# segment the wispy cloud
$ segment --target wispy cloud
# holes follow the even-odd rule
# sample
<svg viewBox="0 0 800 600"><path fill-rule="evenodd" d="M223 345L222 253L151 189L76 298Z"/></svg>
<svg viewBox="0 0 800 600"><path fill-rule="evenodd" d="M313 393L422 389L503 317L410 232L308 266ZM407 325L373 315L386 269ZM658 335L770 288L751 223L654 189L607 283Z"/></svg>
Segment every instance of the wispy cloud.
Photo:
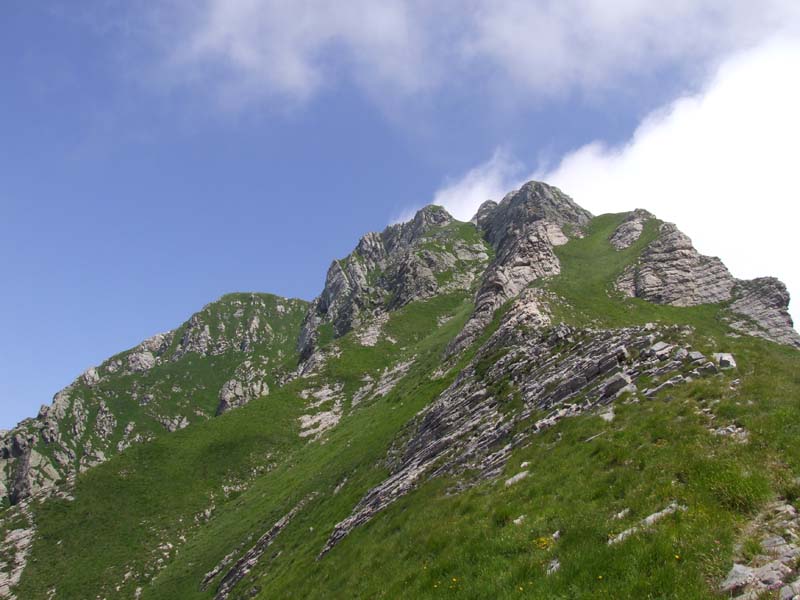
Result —
<svg viewBox="0 0 800 600"><path fill-rule="evenodd" d="M253 100L274 99L300 101L306 100L332 79L341 78L367 82L371 85L387 85L396 90L414 91L424 84L426 78L423 57L425 40L421 37L405 2L398 0L379 2L360 0L337 2L326 0L205 0L198 9L197 3L178 3L178 20L185 26L177 32L159 32L171 36L163 47L165 51L163 67L179 81L194 80L231 103L246 104Z"/></svg>
<svg viewBox="0 0 800 600"><path fill-rule="evenodd" d="M385 98L393 94L411 94L481 81L481 93L500 93L504 96L533 99L619 86L633 77L668 68L684 71L711 65L729 52L762 41L769 32L798 26L800 7L795 0L733 0L723 3L712 0L675 0L667 4L628 0L609 2L602 0L444 0L435 4L418 0L350 0L343 2L328 0L203 0L196 2L165 0L158 6L158 18L149 22L170 23L169 27L153 28L165 72L177 83L191 82L229 104L246 105L254 101L304 101L329 84L352 83Z"/></svg>
<svg viewBox="0 0 800 600"><path fill-rule="evenodd" d="M771 0L756 4L748 1L732 0L724 3L702 0L673 0L667 3L656 3L637 0L564 0L531 2L527 0L492 0L479 5L472 24L475 34L464 40L464 46L475 59L486 61L501 69L507 78L537 95L554 95L573 90L583 91L618 86L632 76L656 72L665 67L690 70L711 65L734 49L740 49L761 41L778 30L797 27L800 9L795 1Z"/></svg>
<svg viewBox="0 0 800 600"><path fill-rule="evenodd" d="M775 39L725 61L700 93L680 98L645 118L626 145L612 148L600 142L590 143L566 155L554 169L530 169L526 179L541 179L556 185L594 213L626 211L638 207L648 208L661 218L675 222L690 235L701 252L719 254L736 276L745 278L773 274L783 278L800 304L800 270L796 258L796 229L800 216L800 181L797 177L797 161L800 126L796 108L800 105L800 80L792 76L800 65L800 40ZM502 152L457 180L446 184L434 197L448 209L462 216L475 211L490 189L506 191L517 186L520 180L518 162ZM794 309L795 318L800 322L800 310ZM499 200L502 191L491 197Z"/></svg>
<svg viewBox="0 0 800 600"><path fill-rule="evenodd" d="M509 191L524 181L525 166L504 149L498 149L488 161L475 167L459 178L448 182L436 192L432 203L445 207L454 217L460 220L469 220L475 213L480 204L489 199L499 200Z"/></svg>

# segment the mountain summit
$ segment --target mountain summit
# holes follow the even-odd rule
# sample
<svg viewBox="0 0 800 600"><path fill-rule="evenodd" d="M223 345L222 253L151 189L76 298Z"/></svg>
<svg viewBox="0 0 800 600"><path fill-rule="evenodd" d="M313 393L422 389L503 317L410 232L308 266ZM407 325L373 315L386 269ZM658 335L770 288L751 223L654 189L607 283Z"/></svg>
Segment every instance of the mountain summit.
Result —
<svg viewBox="0 0 800 600"><path fill-rule="evenodd" d="M629 213L594 216L555 187L531 181L498 201L486 201L470 222L459 222L439 206L426 206L409 221L363 237L349 255L330 264L321 294L311 302L258 293L230 294L208 305L173 331L159 334L89 369L0 440L0 598L498 597L708 598L720 594L751 599L778 589L782 599L800 595L800 449L800 338L789 315L787 288L777 279L736 280L718 258L701 255L677 227L640 208Z"/></svg>

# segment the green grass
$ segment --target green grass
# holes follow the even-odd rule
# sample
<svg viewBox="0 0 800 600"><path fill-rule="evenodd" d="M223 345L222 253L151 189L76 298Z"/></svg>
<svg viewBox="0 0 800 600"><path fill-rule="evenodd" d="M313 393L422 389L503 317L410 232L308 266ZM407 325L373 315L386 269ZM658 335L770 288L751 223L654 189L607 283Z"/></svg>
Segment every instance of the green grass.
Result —
<svg viewBox="0 0 800 600"><path fill-rule="evenodd" d="M692 346L705 351L732 351L738 363L737 369L664 391L655 399L615 406L616 418L609 424L592 413L562 421L514 452L502 477L453 494L455 480L444 478L428 481L355 530L321 560L315 560L335 524L350 514L358 500L389 473L386 457L408 435L407 424L451 383L498 325L510 302L497 312L491 325L443 378L433 378L445 348L473 310L470 294L453 294L410 304L393 313L383 330L395 343L383 337L374 348L361 347L350 334L337 339L323 331L322 342L334 353L319 376L293 382L243 408L137 447L80 476L73 501L51 500L34 507L39 532L17 596L42 599L55 586L58 598L130 597L142 585L144 598L213 598L216 581L204 592L198 588L204 574L236 547L242 551L309 492L318 493L281 534L231 597L286 598L709 598L729 567L738 533L768 499L781 495L797 503L800 461L800 352L761 340L729 337L718 306L683 308L657 306L613 294L611 283L656 233L652 222L637 245L616 253L606 239L625 215L604 215L592 221L585 236L557 249L563 274L542 284L563 298L555 317L578 326L613 326L650 322L693 325ZM305 409L298 393L306 386L340 382L348 396L361 386L365 375L377 378L386 368L413 358L413 367L389 395L350 409L320 443L299 439L297 418ZM674 501L688 508L612 547L606 540ZM735 421L749 431L747 444L710 434L700 408L712 408L719 424ZM196 382L227 366L195 361L187 377ZM175 545L163 570L155 572L156 547L165 540ZM510 488L502 480L520 471L523 461L532 475ZM478 377L503 355L501 350L477 362ZM225 497L222 485L247 481L247 488ZM519 399L508 389L506 410L519 410ZM210 520L197 524L195 517L214 503ZM548 577L546 567L557 556L562 569ZM160 376L180 377L187 364ZM612 517L626 507L631 512L621 521ZM453 317L438 328L441 316Z"/></svg>
<svg viewBox="0 0 800 600"><path fill-rule="evenodd" d="M387 474L384 468L376 466L405 422L446 387L448 380L431 381L429 376L445 345L467 318L472 306L463 295L439 297L429 302L412 304L394 314L385 329L398 340L374 351L356 345L348 336L339 341L345 348L340 359L330 361L324 378L344 382L352 389L366 373L376 374L411 353L417 357L415 367L391 395L355 412L330 433L326 444L308 443L298 437L297 417L302 413L304 403L296 394L305 384L300 380L243 408L141 446L133 446L117 458L80 476L74 502L49 501L37 512L38 533L35 556L19 592L35 599L55 584L64 597L80 597L85 589L103 589L110 594L128 571L144 574L152 558L150 550L163 541L174 543L182 535L192 535L192 541L181 548L180 557L197 556L191 569L185 565L159 574L156 587L146 589L157 597L192 597L178 589L196 588L205 572L249 535L260 534L291 507L310 488L329 491L346 475L352 480L339 498L338 512L347 512L357 497ZM252 469L271 467L250 489L225 501L220 490L224 483L247 480ZM217 513L204 528L194 526L194 516L210 506L212 493ZM437 316L455 315L441 330L436 327ZM138 584L134 577L123 586L130 594ZM67 567L76 560L83 566L77 570ZM319 536L325 535L323 526L318 526ZM288 529L282 537L292 539ZM325 540L315 539L319 548Z"/></svg>

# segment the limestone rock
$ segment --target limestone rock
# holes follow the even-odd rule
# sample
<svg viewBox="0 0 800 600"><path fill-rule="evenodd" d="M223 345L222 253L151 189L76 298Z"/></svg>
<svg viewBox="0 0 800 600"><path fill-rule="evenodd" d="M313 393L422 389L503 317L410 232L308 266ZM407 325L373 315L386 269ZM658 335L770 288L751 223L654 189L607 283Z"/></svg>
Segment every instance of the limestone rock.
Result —
<svg viewBox="0 0 800 600"><path fill-rule="evenodd" d="M82 374L82 378L85 383L90 386L97 384L100 380L100 377L95 367L91 367Z"/></svg>
<svg viewBox="0 0 800 600"><path fill-rule="evenodd" d="M26 565L35 533L35 529L29 516L24 514L29 526L9 530L0 544L0 598L11 600L15 599L12 589L19 582Z"/></svg>
<svg viewBox="0 0 800 600"><path fill-rule="evenodd" d="M719 587L720 591L740 599L766 597L771 591L780 590L781 598L793 598L800 590L800 573L797 568L800 555L797 532L800 528L800 517L793 505L780 501L768 503L745 529L745 535L752 539L760 536L760 552L754 555L749 554L742 556L744 544L738 543L734 549L738 556L736 561Z"/></svg>
<svg viewBox="0 0 800 600"><path fill-rule="evenodd" d="M788 312L789 295L784 284L774 278L761 278L748 281L736 280L718 258L703 256L694 249L691 240L670 223L663 223L660 228L658 237L644 249L637 263L626 268L614 284L617 290L630 297L638 297L655 303L679 306L689 306L732 301L727 310L731 326L742 333L758 336L779 343L800 347L800 335L794 330L792 320ZM635 211L612 235L611 242L616 246L629 241L637 221Z"/></svg>
<svg viewBox="0 0 800 600"><path fill-rule="evenodd" d="M134 372L139 372L148 370L154 366L155 362L155 358L151 352L147 351L142 351L140 352L134 352L128 356L128 362L130 370Z"/></svg>
<svg viewBox="0 0 800 600"><path fill-rule="evenodd" d="M549 563L546 572L547 576L552 575L560 570L561 564L558 558L553 558Z"/></svg>
<svg viewBox="0 0 800 600"><path fill-rule="evenodd" d="M718 258L703 256L696 251L690 239L669 222L660 226L659 236L644 249L637 264L627 268L616 282L617 289L627 296L640 298L659 304L667 304L675 306L692 306L726 301L731 298L735 280Z"/></svg>
<svg viewBox="0 0 800 600"><path fill-rule="evenodd" d="M728 353L715 353L713 357L716 363L719 365L720 369L732 369L737 367L736 362L732 354Z"/></svg>
<svg viewBox="0 0 800 600"><path fill-rule="evenodd" d="M498 203L492 200L488 200L481 204L476 213L470 221L482 230L486 227L494 212L498 206Z"/></svg>
<svg viewBox="0 0 800 600"><path fill-rule="evenodd" d="M256 542L233 566L222 578L217 588L214 600L226 600L236 585L250 572L283 529L290 523L306 504L313 500L316 495L315 492L304 497L287 513L270 527ZM205 589L208 584L224 569L230 559L226 557L221 564L207 574L201 585L201 589Z"/></svg>
<svg viewBox="0 0 800 600"><path fill-rule="evenodd" d="M523 471L507 479L504 483L505 487L510 487L521 481L529 476L529 471Z"/></svg>
<svg viewBox="0 0 800 600"><path fill-rule="evenodd" d="M217 410L217 416L230 410L244 405L256 398L270 394L269 386L266 380L268 360L265 356L258 359L244 361L236 370L233 377L225 383L219 393L219 402Z"/></svg>
<svg viewBox="0 0 800 600"><path fill-rule="evenodd" d="M618 534L612 537L607 541L608 545L614 545L620 543L629 537L652 526L670 515L680 511L686 511L687 507L680 505L676 502L672 502L665 508L646 517L637 525L625 530Z"/></svg>
<svg viewBox="0 0 800 600"><path fill-rule="evenodd" d="M337 524L322 551L323 556L352 530L416 487L424 478L477 472L477 479L499 476L513 449L561 420L608 404L626 385L635 385L639 378L672 379L691 364L688 354L680 361L664 361L645 351L653 345L653 327L580 330L562 324L551 326L540 306L547 303L545 292L531 287L512 305L499 326L447 390L416 416L404 445L386 456L390 475L365 495L348 517ZM502 409L512 396L522 401L522 408L513 412ZM533 423L526 421L533 413L546 410L546 415ZM507 396L494 396L496 389L508 389Z"/></svg>
<svg viewBox="0 0 800 600"><path fill-rule="evenodd" d="M642 209L636 209L617 227L609 239L612 246L617 250L622 250L630 247L633 243L639 239L644 228L644 224L649 220L655 218L652 214Z"/></svg>
<svg viewBox="0 0 800 600"><path fill-rule="evenodd" d="M734 300L729 307L731 314L731 326L742 333L761 337L778 343L800 347L800 335L795 331L792 319L788 312L789 294L784 284L775 278L766 277L747 281L738 281L733 292Z"/></svg>
<svg viewBox="0 0 800 600"><path fill-rule="evenodd" d="M171 433L184 428L188 427L190 423L187 417L179 415L173 417L159 416L157 419L168 432Z"/></svg>
<svg viewBox="0 0 800 600"><path fill-rule="evenodd" d="M755 579L754 573L754 569L740 564L734 564L733 566L720 586L720 591L726 593L739 590Z"/></svg>
<svg viewBox="0 0 800 600"><path fill-rule="evenodd" d="M105 402L101 400L99 406L96 418L95 431L99 438L106 440L112 435L117 423L115 416L109 409Z"/></svg>
<svg viewBox="0 0 800 600"><path fill-rule="evenodd" d="M315 440L319 440L325 432L337 425L342 415L344 397L342 393L343 386L340 382L333 385L326 384L319 388L301 392L301 397L308 401L306 408L307 412L299 418L300 426L300 437L311 437Z"/></svg>
<svg viewBox="0 0 800 600"><path fill-rule="evenodd" d="M560 264L553 250L554 246L566 243L567 239L563 230L567 226L576 231L591 219L591 214L581 208L558 189L539 182L529 182L518 191L510 193L497 206L485 205L475 218L489 243L496 249L495 259L484 274L475 301L476 307L469 321L447 350L447 356L456 355L469 346L492 319L496 310L505 302L517 295L534 280L560 274Z"/></svg>
<svg viewBox="0 0 800 600"><path fill-rule="evenodd" d="M387 311L398 309L412 301L425 299L450 291L471 289L489 260L485 245L471 243L455 234L450 227L455 221L442 207L429 206L419 211L411 221L388 227L381 233L369 233L362 238L353 252L346 259L333 261L328 270L323 291L308 310L299 336L298 347L303 362L310 360L317 350L320 328L330 324L335 338L355 329L365 344L376 342Z"/></svg>

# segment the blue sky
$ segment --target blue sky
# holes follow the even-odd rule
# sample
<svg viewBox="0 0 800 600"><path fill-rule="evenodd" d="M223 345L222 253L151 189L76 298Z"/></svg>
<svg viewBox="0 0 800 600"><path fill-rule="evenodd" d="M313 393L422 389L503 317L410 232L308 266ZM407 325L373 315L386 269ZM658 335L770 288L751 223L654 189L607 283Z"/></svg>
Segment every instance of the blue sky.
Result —
<svg viewBox="0 0 800 600"><path fill-rule="evenodd" d="M173 328L206 303L230 291L266 291L311 299L319 292L330 259L347 254L364 232L376 230L434 200L464 219L482 199L499 196L530 176L552 180L595 213L643 206L680 224L704 251L720 255L739 276L778 274L800 293L790 229L799 198L791 157L796 155L798 86L787 73L800 66L797 32L800 15L793 2L769 1L755 11L748 3L678 2L656 11L649 2L474 0L431 4L404 0L331 2L260 0L153 1L143 8L117 0L31 3L11 0L0 20L0 270L7 291L0 298L0 427L8 427L36 410L83 370L155 333ZM742 237L761 240L758 251L742 252ZM725 213L724 232L713 224Z"/></svg>

